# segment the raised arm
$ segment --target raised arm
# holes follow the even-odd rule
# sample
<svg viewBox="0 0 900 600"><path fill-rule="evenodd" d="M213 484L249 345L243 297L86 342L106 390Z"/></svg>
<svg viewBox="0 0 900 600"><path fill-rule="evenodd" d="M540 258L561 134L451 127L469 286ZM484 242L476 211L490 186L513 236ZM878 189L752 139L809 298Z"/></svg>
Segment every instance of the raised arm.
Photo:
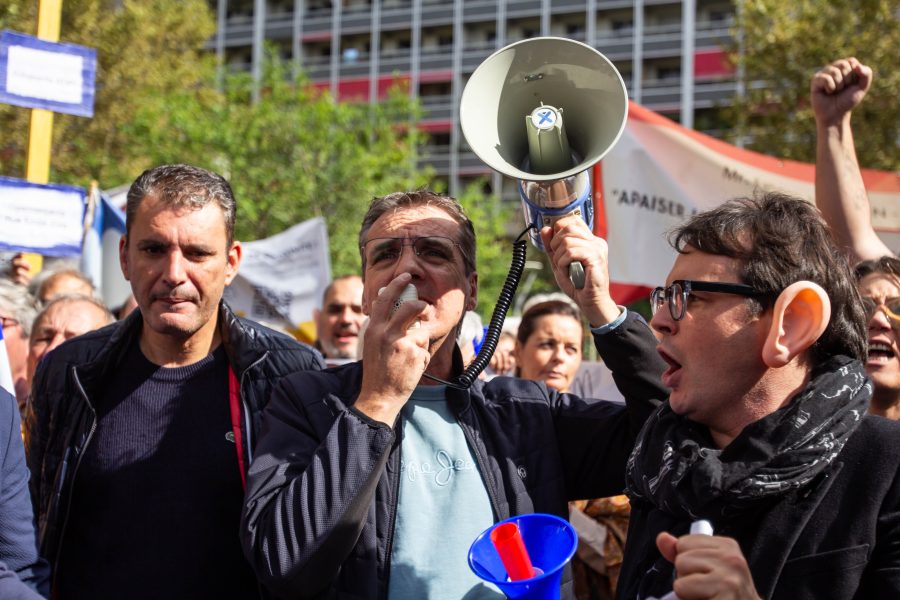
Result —
<svg viewBox="0 0 900 600"><path fill-rule="evenodd" d="M816 203L833 232L837 242L848 250L852 263L893 254L875 233L871 220L870 205L857 160L850 120L852 110L861 103L871 85L873 78L872 69L860 63L856 58L851 57L835 61L819 70L811 80L810 90L811 102L815 113L817 134L816 153L815 196Z"/></svg>

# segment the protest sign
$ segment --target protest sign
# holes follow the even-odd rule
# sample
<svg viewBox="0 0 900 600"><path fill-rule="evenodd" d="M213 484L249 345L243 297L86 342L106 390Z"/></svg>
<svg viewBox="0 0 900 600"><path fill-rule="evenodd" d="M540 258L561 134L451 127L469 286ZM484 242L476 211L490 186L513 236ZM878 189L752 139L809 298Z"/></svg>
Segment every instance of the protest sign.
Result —
<svg viewBox="0 0 900 600"><path fill-rule="evenodd" d="M33 252L49 256L76 256L80 254L83 235L85 204L85 190L74 186L51 184L37 184L6 177L0 177L0 250Z"/></svg>

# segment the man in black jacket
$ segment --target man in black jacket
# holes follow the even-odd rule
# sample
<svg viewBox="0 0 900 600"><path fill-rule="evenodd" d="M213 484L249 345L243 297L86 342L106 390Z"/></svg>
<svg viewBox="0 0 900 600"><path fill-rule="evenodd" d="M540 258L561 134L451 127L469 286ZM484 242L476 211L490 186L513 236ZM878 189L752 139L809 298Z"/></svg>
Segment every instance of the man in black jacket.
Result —
<svg viewBox="0 0 900 600"><path fill-rule="evenodd" d="M461 356L455 342L462 315L476 305L475 236L472 224L454 199L423 191L393 194L374 200L363 222L359 238L364 280L363 309L369 318L361 362L314 373L292 375L277 388L264 415L258 451L249 474L242 531L245 550L263 584L284 598L503 598L496 589L480 583L465 563L473 539L498 519L539 511L567 517L567 500L621 494L625 463L637 432L656 404L647 399L665 395L658 378L664 366L654 351L655 339L644 321L615 304L609 296L605 241L594 237L579 217L564 218L542 232L558 284L579 304L592 327L596 346L614 373L623 370L633 374L623 391L629 405L582 399L548 390L543 383L500 377L466 387L446 384L462 371ZM584 264L587 284L576 291L565 273L573 260ZM572 597L571 576L564 576L562 597ZM606 348L616 345L623 351L610 354Z"/></svg>
<svg viewBox="0 0 900 600"><path fill-rule="evenodd" d="M632 513L616 597L624 599L661 597L673 590L681 600L726 599L840 600L900 597L900 423L865 414L873 388L861 362L867 354L866 325L862 304L843 252L837 248L815 208L800 199L770 192L757 198L735 200L694 217L674 231L672 243L679 253L665 286L651 296L652 326L660 336L658 351L669 365L662 381L672 389L667 402L647 421L630 460L627 477ZM716 535L686 535L693 520L708 519Z"/></svg>
<svg viewBox="0 0 900 600"><path fill-rule="evenodd" d="M128 191L126 233L120 244L120 261L139 308L123 321L66 342L44 358L35 375L27 429L33 500L36 505L41 551L54 567L53 598L184 598L253 598L260 591L250 568L242 556L237 533L245 474L255 442L260 413L278 379L301 370L322 368L318 352L249 321L235 317L221 299L224 287L236 276L241 257L241 244L233 239L236 204L228 182L216 174L187 165L168 165L145 171Z"/></svg>

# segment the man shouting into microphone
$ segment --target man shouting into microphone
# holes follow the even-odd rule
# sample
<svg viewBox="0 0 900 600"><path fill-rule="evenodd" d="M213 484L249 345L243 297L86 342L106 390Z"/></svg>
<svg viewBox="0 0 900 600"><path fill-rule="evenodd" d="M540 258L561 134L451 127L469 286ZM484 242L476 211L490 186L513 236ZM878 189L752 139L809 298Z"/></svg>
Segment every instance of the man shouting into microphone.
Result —
<svg viewBox="0 0 900 600"><path fill-rule="evenodd" d="M545 246L552 250L554 276L590 320L597 350L614 372L643 364L642 376L632 376L622 388L628 406L556 393L537 382L500 377L461 390L440 382L454 379L463 369L455 339L464 312L476 308L477 282L474 227L456 200L426 191L391 194L373 201L363 221L359 239L364 281L363 310L369 316L362 361L316 373L304 373L285 379L275 392L265 414L255 459L249 474L242 529L244 549L262 582L283 597L502 599L500 592L480 582L466 565L467 550L475 537L492 523L515 515L540 511L566 517L568 499L615 495L623 490L625 462L641 425L654 409L653 399L665 396L659 377L665 366L653 350L656 341L645 322L615 304L609 296L606 245L578 218L568 218L543 231ZM585 266L587 284L575 291L566 276L568 264L577 260ZM572 598L571 577L567 572L562 587L563 598ZM410 283L419 298L396 302ZM610 354L603 349L611 341L628 350Z"/></svg>

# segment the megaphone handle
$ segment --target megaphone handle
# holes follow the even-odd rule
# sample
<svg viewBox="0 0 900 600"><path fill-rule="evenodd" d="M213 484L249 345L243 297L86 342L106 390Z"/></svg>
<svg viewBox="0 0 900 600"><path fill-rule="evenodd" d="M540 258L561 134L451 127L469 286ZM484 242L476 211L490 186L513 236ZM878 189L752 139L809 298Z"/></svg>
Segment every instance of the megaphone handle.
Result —
<svg viewBox="0 0 900 600"><path fill-rule="evenodd" d="M583 289L586 281L584 267L580 262L575 261L569 264L569 277L571 281L576 289Z"/></svg>

